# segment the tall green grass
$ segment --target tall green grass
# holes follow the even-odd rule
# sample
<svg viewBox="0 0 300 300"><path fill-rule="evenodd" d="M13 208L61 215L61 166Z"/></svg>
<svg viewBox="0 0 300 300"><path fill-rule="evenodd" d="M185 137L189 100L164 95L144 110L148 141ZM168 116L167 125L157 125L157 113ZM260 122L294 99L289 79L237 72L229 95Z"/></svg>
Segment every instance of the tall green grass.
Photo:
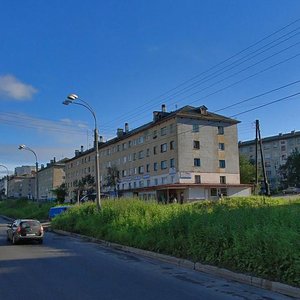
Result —
<svg viewBox="0 0 300 300"><path fill-rule="evenodd" d="M18 218L32 218L42 220L47 220L48 218L48 214L49 210L53 205L53 203L39 203L26 200L23 199L19 200L13 200L9 199L9 200L0 201L0 214L9 217L17 219Z"/></svg>
<svg viewBox="0 0 300 300"><path fill-rule="evenodd" d="M170 205L159 205L155 203L146 203L135 199L129 200L104 201L102 210L98 212L95 205L88 203L80 206L76 206L64 214L54 219L51 225L55 228L71 231L131 246L185 258L195 261L218 266L294 285L300 287L300 199L293 200L257 197L227 199L220 202L205 202L183 205L176 204Z"/></svg>

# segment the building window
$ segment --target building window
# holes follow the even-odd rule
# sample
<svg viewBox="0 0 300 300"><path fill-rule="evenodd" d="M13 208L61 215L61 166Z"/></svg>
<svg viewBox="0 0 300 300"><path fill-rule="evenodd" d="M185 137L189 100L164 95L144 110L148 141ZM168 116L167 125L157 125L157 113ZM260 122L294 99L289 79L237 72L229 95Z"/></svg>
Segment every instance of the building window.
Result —
<svg viewBox="0 0 300 300"><path fill-rule="evenodd" d="M219 168L225 168L226 166L225 160L219 160Z"/></svg>
<svg viewBox="0 0 300 300"><path fill-rule="evenodd" d="M173 133L174 131L174 124L170 124L170 133Z"/></svg>
<svg viewBox="0 0 300 300"><path fill-rule="evenodd" d="M161 145L161 153L168 151L167 150L167 143L165 143Z"/></svg>
<svg viewBox="0 0 300 300"><path fill-rule="evenodd" d="M139 187L143 187L144 185L144 181L139 181Z"/></svg>
<svg viewBox="0 0 300 300"><path fill-rule="evenodd" d="M195 175L195 183L200 184L201 182L201 176L199 175Z"/></svg>
<svg viewBox="0 0 300 300"><path fill-rule="evenodd" d="M226 188L222 188L220 189L221 195L226 197L228 194L227 193L227 189Z"/></svg>
<svg viewBox="0 0 300 300"><path fill-rule="evenodd" d="M161 168L162 170L167 168L167 161L165 160L163 161L161 161Z"/></svg>
<svg viewBox="0 0 300 300"><path fill-rule="evenodd" d="M154 180L154 184L157 185L158 185L158 178L155 178Z"/></svg>
<svg viewBox="0 0 300 300"><path fill-rule="evenodd" d="M122 177L128 176L127 175L127 174L126 170L122 170Z"/></svg>
<svg viewBox="0 0 300 300"><path fill-rule="evenodd" d="M172 141L170 143L170 150L174 150L175 148L175 143L176 142Z"/></svg>
<svg viewBox="0 0 300 300"><path fill-rule="evenodd" d="M137 173L137 168L135 166L134 171L135 176Z"/></svg>
<svg viewBox="0 0 300 300"><path fill-rule="evenodd" d="M133 161L137 160L136 159L136 153L133 153Z"/></svg>
<svg viewBox="0 0 300 300"><path fill-rule="evenodd" d="M138 155L139 159L142 159L144 156L143 150L142 150L140 151L139 151Z"/></svg>
<svg viewBox="0 0 300 300"><path fill-rule="evenodd" d="M150 164L147 164L146 167L146 172L149 173L150 171Z"/></svg>
<svg viewBox="0 0 300 300"><path fill-rule="evenodd" d="M286 151L286 146L284 145L282 146L281 147L281 151Z"/></svg>
<svg viewBox="0 0 300 300"><path fill-rule="evenodd" d="M166 184L167 182L167 177L162 177L161 180L162 184Z"/></svg>
<svg viewBox="0 0 300 300"><path fill-rule="evenodd" d="M175 166L175 159L173 158L171 159L170 160L170 168L174 168Z"/></svg>
<svg viewBox="0 0 300 300"><path fill-rule="evenodd" d="M157 130L154 130L153 133L153 139L156 139L157 137Z"/></svg>
<svg viewBox="0 0 300 300"><path fill-rule="evenodd" d="M132 145L132 141L128 141L128 147L130 148Z"/></svg>
<svg viewBox="0 0 300 300"><path fill-rule="evenodd" d="M119 153L120 149L120 145L117 145L117 150Z"/></svg>
<svg viewBox="0 0 300 300"><path fill-rule="evenodd" d="M157 153L157 146L154 146L153 149L153 154L156 155Z"/></svg>
<svg viewBox="0 0 300 300"><path fill-rule="evenodd" d="M217 196L217 189L215 188L211 188L210 193L211 191L211 196Z"/></svg>
<svg viewBox="0 0 300 300"><path fill-rule="evenodd" d="M223 135L224 133L224 127L222 126L218 126L218 135Z"/></svg>
<svg viewBox="0 0 300 300"><path fill-rule="evenodd" d="M193 148L196 149L200 149L200 141L194 140L193 143Z"/></svg>
<svg viewBox="0 0 300 300"><path fill-rule="evenodd" d="M154 162L153 166L153 170L156 171L157 171L158 167L158 166L157 162Z"/></svg>
<svg viewBox="0 0 300 300"><path fill-rule="evenodd" d="M135 189L136 187L136 183L135 181L133 186L134 186Z"/></svg>
<svg viewBox="0 0 300 300"><path fill-rule="evenodd" d="M220 183L222 184L226 184L226 176L220 176Z"/></svg>
<svg viewBox="0 0 300 300"><path fill-rule="evenodd" d="M199 167L201 166L201 163L200 158L194 158L194 166Z"/></svg>
<svg viewBox="0 0 300 300"><path fill-rule="evenodd" d="M193 128L192 131L195 132L199 132L199 124L193 124Z"/></svg>
<svg viewBox="0 0 300 300"><path fill-rule="evenodd" d="M166 135L167 131L167 129L168 128L164 127L162 128L161 129L161 136Z"/></svg>
<svg viewBox="0 0 300 300"><path fill-rule="evenodd" d="M219 150L220 150L224 151L225 149L225 144L223 143L219 143Z"/></svg>
<svg viewBox="0 0 300 300"><path fill-rule="evenodd" d="M148 147L146 151L146 156L149 157L150 153L150 149Z"/></svg>
<svg viewBox="0 0 300 300"><path fill-rule="evenodd" d="M147 181L147 187L149 187L151 182L149 178Z"/></svg>
<svg viewBox="0 0 300 300"><path fill-rule="evenodd" d="M144 166L139 166L138 169L139 174L143 174L144 172Z"/></svg>

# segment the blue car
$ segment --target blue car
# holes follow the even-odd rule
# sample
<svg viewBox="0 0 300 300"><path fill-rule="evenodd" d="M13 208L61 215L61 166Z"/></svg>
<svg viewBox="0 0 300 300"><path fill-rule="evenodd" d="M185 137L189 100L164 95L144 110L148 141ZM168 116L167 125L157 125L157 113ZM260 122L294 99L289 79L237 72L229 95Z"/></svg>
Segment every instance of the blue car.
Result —
<svg viewBox="0 0 300 300"><path fill-rule="evenodd" d="M49 218L49 220L51 220L56 216L68 210L71 206L56 206L58 207L54 207L50 208L48 216Z"/></svg>

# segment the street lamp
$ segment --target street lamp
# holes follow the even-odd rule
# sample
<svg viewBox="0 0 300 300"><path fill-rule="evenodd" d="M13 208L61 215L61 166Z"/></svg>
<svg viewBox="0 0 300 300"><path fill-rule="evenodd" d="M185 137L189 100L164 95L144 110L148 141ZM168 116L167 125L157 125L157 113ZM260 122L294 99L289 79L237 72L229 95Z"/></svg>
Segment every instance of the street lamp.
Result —
<svg viewBox="0 0 300 300"><path fill-rule="evenodd" d="M82 106L89 110L92 114L94 119L94 145L96 153L96 157L95 161L96 165L96 201L98 209L101 210L101 206L100 185L100 181L99 160L98 139L98 134L97 121L95 113L91 106L85 101L79 98L78 95L74 94L70 94L63 102L64 105L74 104ZM82 102L82 103L75 102L75 100Z"/></svg>
<svg viewBox="0 0 300 300"><path fill-rule="evenodd" d="M38 182L39 184L38 177L38 161L36 153L30 148L23 144L21 145L19 145L18 149L21 150L27 150L33 153L35 157L36 163L36 196L38 202L39 200L39 193Z"/></svg>
<svg viewBox="0 0 300 300"><path fill-rule="evenodd" d="M8 169L5 165L1 165L0 163L0 167L2 167L6 169L7 173L7 188L6 195L6 199L8 199L8 195L9 181L9 173Z"/></svg>

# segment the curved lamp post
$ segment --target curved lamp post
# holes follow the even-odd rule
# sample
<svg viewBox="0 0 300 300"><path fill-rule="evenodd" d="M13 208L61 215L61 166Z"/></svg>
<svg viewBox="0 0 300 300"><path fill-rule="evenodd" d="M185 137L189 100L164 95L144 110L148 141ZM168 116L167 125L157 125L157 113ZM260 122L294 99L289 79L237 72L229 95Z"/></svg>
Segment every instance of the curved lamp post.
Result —
<svg viewBox="0 0 300 300"><path fill-rule="evenodd" d="M96 153L96 157L95 161L96 165L96 201L98 209L101 210L101 206L100 187L100 181L99 160L98 139L97 119L95 113L91 106L85 101L79 98L78 95L74 94L70 94L67 98L67 99L63 101L63 104L66 105L73 104L82 106L89 110L93 116L94 120L94 145ZM76 99L82 103L75 102Z"/></svg>
<svg viewBox="0 0 300 300"><path fill-rule="evenodd" d="M1 165L0 163L0 167L2 167L6 169L7 173L7 188L6 195L6 199L8 199L8 195L9 181L9 173L8 169L5 165Z"/></svg>
<svg viewBox="0 0 300 300"><path fill-rule="evenodd" d="M21 145L19 145L18 149L21 150L27 150L33 153L35 157L36 163L36 196L38 202L39 200L39 193L38 182L39 184L38 177L38 161L37 156L35 152L35 151L23 144Z"/></svg>

